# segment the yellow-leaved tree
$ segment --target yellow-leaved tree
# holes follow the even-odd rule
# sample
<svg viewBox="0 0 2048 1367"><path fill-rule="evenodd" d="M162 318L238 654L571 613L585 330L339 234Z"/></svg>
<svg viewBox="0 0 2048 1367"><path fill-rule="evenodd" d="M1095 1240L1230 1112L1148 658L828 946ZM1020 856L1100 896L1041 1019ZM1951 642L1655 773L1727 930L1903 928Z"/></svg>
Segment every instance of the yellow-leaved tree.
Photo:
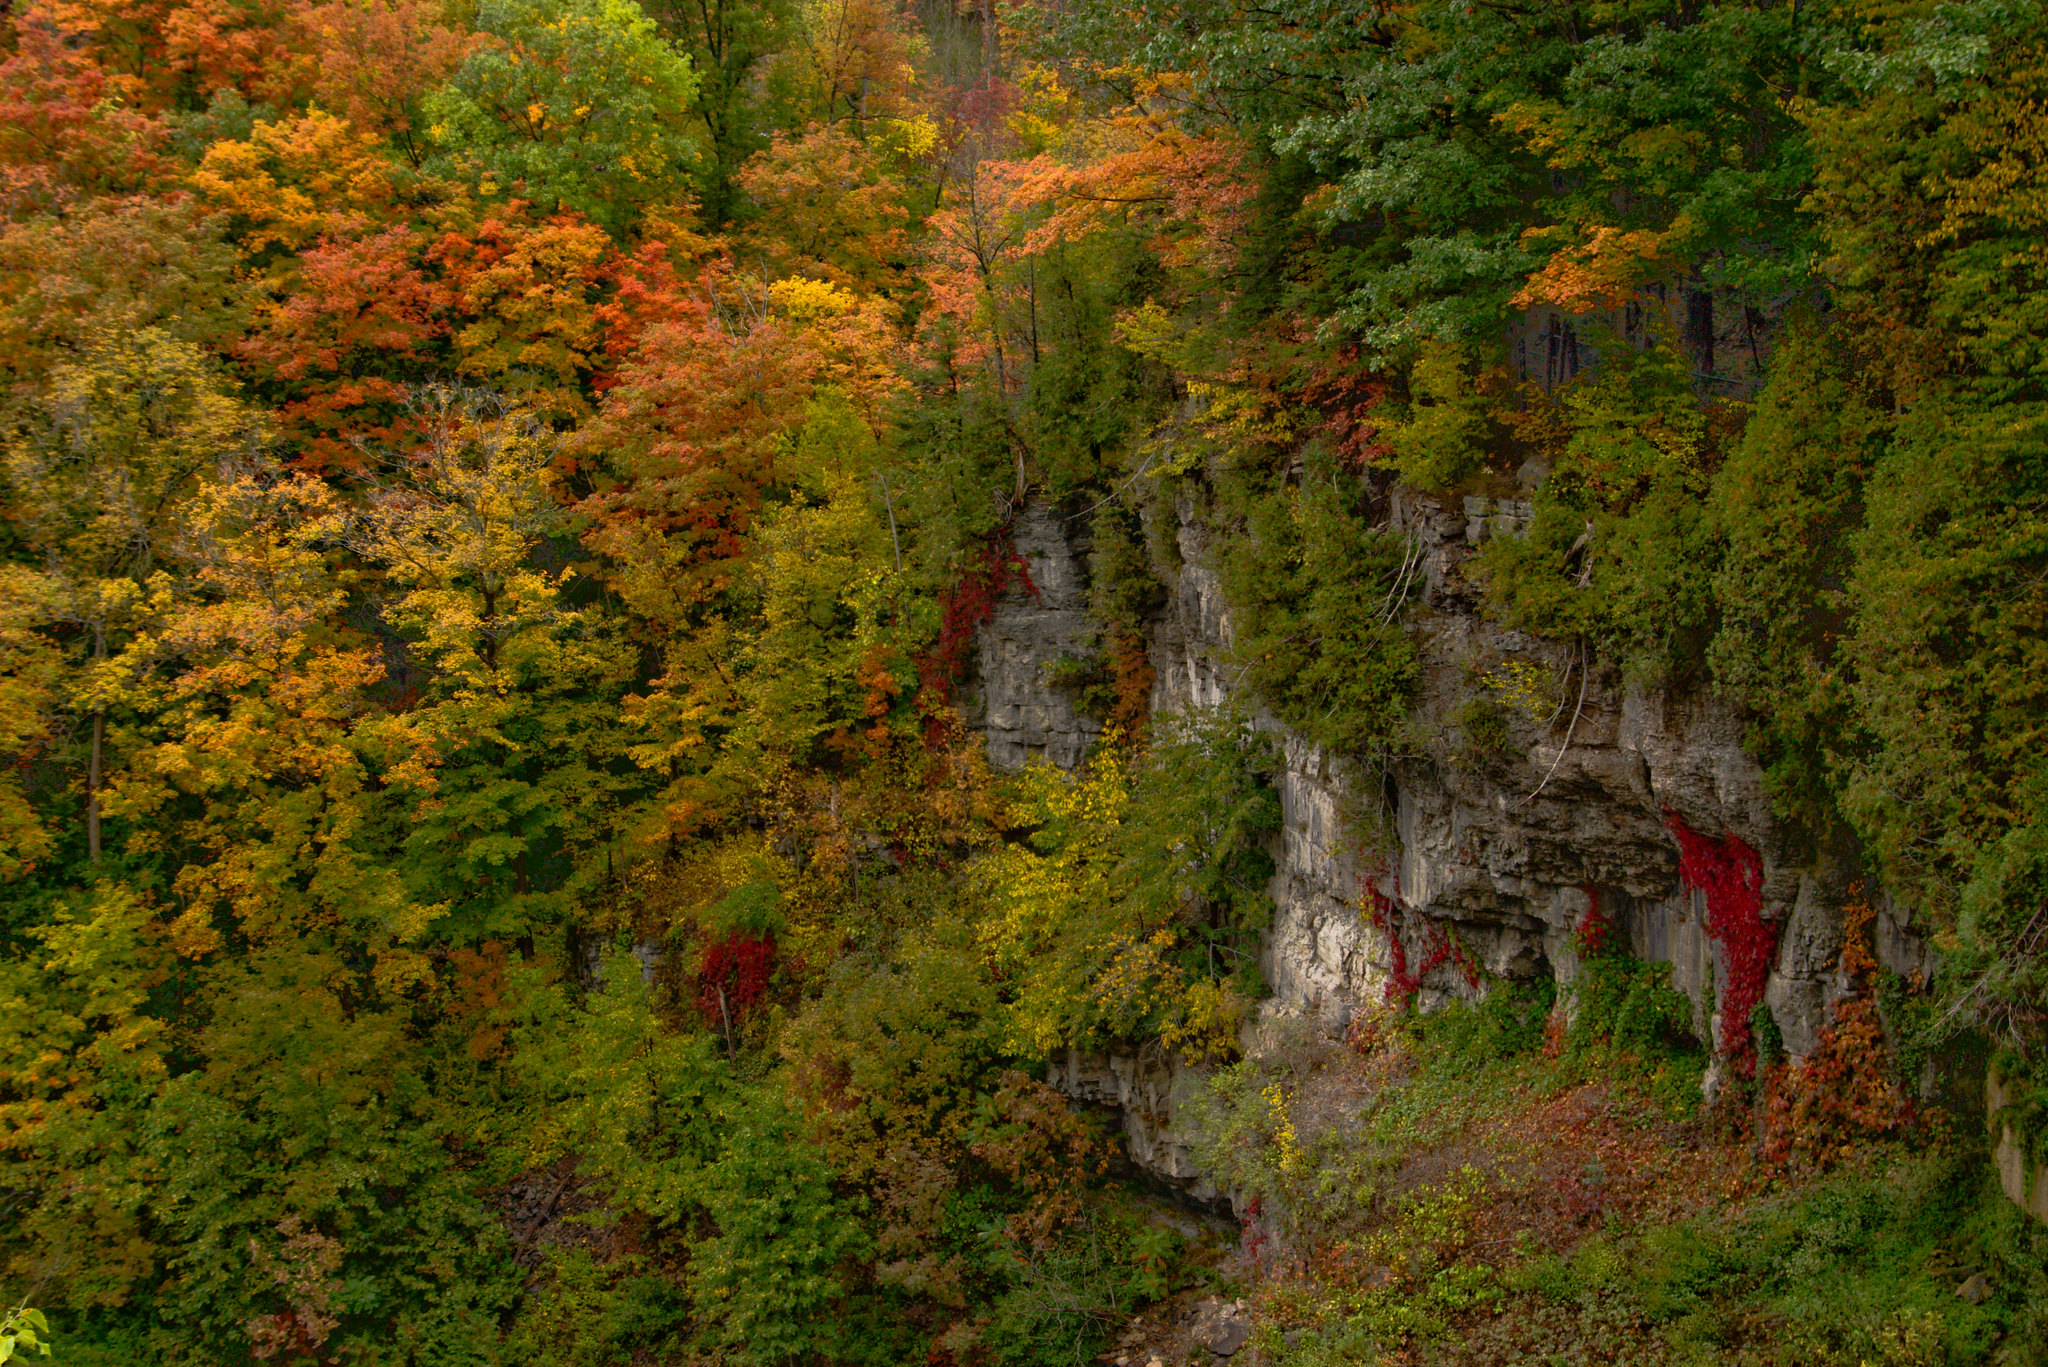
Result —
<svg viewBox="0 0 2048 1367"><path fill-rule="evenodd" d="M392 456L370 479L364 508L349 536L355 549L385 574L381 616L397 666L392 715L362 733L384 781L407 796L402 830L393 837L407 852L406 875L420 903L458 915L458 930L522 936L567 914L567 890L617 874L613 848L637 773L625 757L619 704L638 661L610 619L582 612L569 601L582 587L567 554L574 546L555 496L555 436L531 414L487 392L434 389L414 396L412 421L421 436L414 450Z"/></svg>
<svg viewBox="0 0 2048 1367"><path fill-rule="evenodd" d="M22 679L7 690L16 709L46 707L41 718L15 709L4 727L21 738L40 735L56 747L69 723L85 726L84 821L88 859L100 859L102 795L109 767L109 731L144 704L143 691L162 659L160 633L182 593L172 543L188 520L191 504L224 460L256 451L266 435L260 415L230 395L200 348L148 328L127 336L103 332L91 338L76 361L55 367L25 432L7 445L1 470L10 520L34 563L10 567L0 585L0 630L26 666ZM22 830L31 852L44 837Z"/></svg>

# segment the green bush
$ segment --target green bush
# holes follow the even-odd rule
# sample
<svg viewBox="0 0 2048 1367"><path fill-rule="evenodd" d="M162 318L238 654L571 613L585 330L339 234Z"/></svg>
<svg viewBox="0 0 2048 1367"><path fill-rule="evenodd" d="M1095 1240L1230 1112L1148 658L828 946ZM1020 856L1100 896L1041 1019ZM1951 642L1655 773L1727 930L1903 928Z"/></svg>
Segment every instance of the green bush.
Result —
<svg viewBox="0 0 2048 1367"><path fill-rule="evenodd" d="M1501 754L1506 749L1511 733L1511 721L1505 711L1488 699L1475 697L1461 704L1453 716L1464 750L1475 757Z"/></svg>
<svg viewBox="0 0 2048 1367"><path fill-rule="evenodd" d="M1555 982L1544 979L1529 983L1498 981L1491 984L1485 996L1477 1001L1455 1001L1416 1020L1415 1029L1427 1042L1443 1046L1454 1058L1481 1064L1523 1055L1542 1045L1546 1021L1555 999Z"/></svg>
<svg viewBox="0 0 2048 1367"><path fill-rule="evenodd" d="M1708 1060L1707 1051L1693 1033L1692 1000L1671 985L1669 964L1645 964L1620 955L1596 955L1585 960L1571 986L1577 1007L1566 1041L1574 1058L1588 1064L1622 1066L1624 1074L1642 1088L1664 1112L1675 1117L1691 1116L1701 1104L1701 1083Z"/></svg>
<svg viewBox="0 0 2048 1367"><path fill-rule="evenodd" d="M1582 640L1641 680L1658 682L1695 673L1712 614L1713 571L1718 549L1700 500L1705 488L1709 432L1692 388L1689 363L1668 345L1636 351L1616 338L1602 344L1603 363L1547 399L1537 400L1530 420L1554 465L1535 500L1535 519L1528 537L1493 539L1479 555L1491 604L1510 624L1555 638Z"/></svg>
<svg viewBox="0 0 2048 1367"><path fill-rule="evenodd" d="M2014 1326L2031 1323L2043 1279L2039 1255L2048 1238L2006 1209L1967 1150L1913 1158L1896 1155L1882 1170L1841 1170L1818 1185L1767 1199L1733 1224L1707 1216L1645 1231L1587 1239L1568 1254L1543 1256L1516 1267L1510 1281L1555 1303L1580 1303L1589 1296L1620 1304L1654 1326L1680 1359L1859 1365L1981 1362L2003 1335L2032 1360ZM1955 1295L1962 1276L1976 1269L1988 1273L1994 1295L1980 1306Z"/></svg>
<svg viewBox="0 0 2048 1367"><path fill-rule="evenodd" d="M1617 1049L1652 1058L1699 1051L1699 1043L1691 1034L1693 1009L1690 999L1670 984L1670 964L1645 964L1623 956L1587 958L1572 985L1578 1007L1571 1031L1571 1043L1581 1046L1604 1041Z"/></svg>
<svg viewBox="0 0 2048 1367"><path fill-rule="evenodd" d="M1776 807L1819 834L1835 820L1828 792L1827 747L1839 743L1846 699L1838 672L1829 668L1846 622L1841 592L1852 559L1849 533L1861 511L1859 497L1880 422L1849 375L1837 339L1812 320L1788 321L1754 411L1714 482L1707 504L1722 550L1713 588L1720 622L1706 655L1716 687L1754 710L1758 719L1749 741L1770 776Z"/></svg>
<svg viewBox="0 0 2048 1367"><path fill-rule="evenodd" d="M1382 426L1381 439L1392 453L1377 462L1394 471L1406 485L1435 492L1452 489L1481 471L1493 437L1488 404L1468 374L1466 349L1454 342L1434 338L1422 346L1409 374L1411 401L1404 416L1394 417Z"/></svg>
<svg viewBox="0 0 2048 1367"><path fill-rule="evenodd" d="M1112 498L1098 508L1091 523L1092 551L1090 562L1090 610L1096 619L1117 632L1135 632L1165 603L1165 588L1154 572L1144 542L1144 531L1131 511Z"/></svg>
<svg viewBox="0 0 2048 1367"><path fill-rule="evenodd" d="M1249 501L1244 534L1225 543L1219 566L1236 633L1233 657L1259 698L1296 731L1317 744L1352 753L1384 753L1399 737L1419 671L1416 650L1399 623L1407 596L1419 588L1407 541L1391 531L1372 527L1354 511L1357 487L1341 477L1309 488L1284 488Z"/></svg>
<svg viewBox="0 0 2048 1367"><path fill-rule="evenodd" d="M1110 1334L1144 1306L1168 1293L1185 1241L1172 1229L1142 1220L1125 1208L1107 1204L1089 1211L1083 1221L1044 1248L1009 1245L993 1262L1008 1286L992 1303L990 1320L978 1337L990 1360L1005 1367L1058 1367L1087 1360L1106 1346Z"/></svg>

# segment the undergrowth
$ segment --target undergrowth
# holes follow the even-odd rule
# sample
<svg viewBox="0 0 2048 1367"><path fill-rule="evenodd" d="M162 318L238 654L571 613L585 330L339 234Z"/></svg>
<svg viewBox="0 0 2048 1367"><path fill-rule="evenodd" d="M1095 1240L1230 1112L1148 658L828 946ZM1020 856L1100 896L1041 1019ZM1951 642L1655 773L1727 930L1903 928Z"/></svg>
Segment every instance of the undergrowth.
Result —
<svg viewBox="0 0 2048 1367"><path fill-rule="evenodd" d="M1250 1198L1244 1255L1261 1269L1259 1361L1291 1367L1355 1363L1686 1363L1895 1365L2041 1362L2048 1339L2048 1234L2005 1203L1986 1174L1979 1142L1942 1128L1872 1130L1829 1150L1829 1165L1786 1163L1774 1144L1768 1092L1751 1120L1706 1112L1698 1101L1707 1052L1691 1034L1689 1002L1669 984L1667 968L1594 953L1562 1002L1552 984L1496 984L1486 998L1415 1017L1389 1010L1358 1022L1345 1049L1302 1033L1217 1076L1194 1103L1203 1169Z"/></svg>

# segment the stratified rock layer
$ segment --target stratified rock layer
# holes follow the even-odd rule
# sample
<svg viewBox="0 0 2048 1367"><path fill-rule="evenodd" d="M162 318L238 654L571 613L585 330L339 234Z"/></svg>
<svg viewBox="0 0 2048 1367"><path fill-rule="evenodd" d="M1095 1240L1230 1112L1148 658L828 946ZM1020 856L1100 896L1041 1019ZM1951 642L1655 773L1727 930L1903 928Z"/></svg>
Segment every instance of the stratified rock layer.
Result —
<svg viewBox="0 0 2048 1367"><path fill-rule="evenodd" d="M1037 759L1068 769L1079 763L1102 730L1100 722L1076 711L1072 695L1048 682L1047 671L1064 659L1087 659L1097 648L1098 627L1088 614L1088 588L1079 548L1067 536L1065 517L1047 505L1033 504L1018 518L1014 533L1015 550L1026 559L1035 593L1017 589L1003 596L978 636L977 676L967 691L968 719L983 733L991 763L999 769L1016 770Z"/></svg>

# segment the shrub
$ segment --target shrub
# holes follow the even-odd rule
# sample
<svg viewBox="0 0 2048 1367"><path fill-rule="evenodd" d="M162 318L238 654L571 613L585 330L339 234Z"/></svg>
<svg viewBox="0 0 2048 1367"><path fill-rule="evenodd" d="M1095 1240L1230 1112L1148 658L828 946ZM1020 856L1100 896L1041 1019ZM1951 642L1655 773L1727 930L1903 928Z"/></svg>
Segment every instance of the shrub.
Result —
<svg viewBox="0 0 2048 1367"><path fill-rule="evenodd" d="M1456 342L1434 339L1424 344L1412 368L1409 385L1412 397L1405 419L1397 417L1381 424L1380 438L1391 453L1376 462L1394 471L1407 485L1430 491L1450 490L1482 470L1492 436L1488 403L1467 372L1465 350Z"/></svg>
<svg viewBox="0 0 2048 1367"><path fill-rule="evenodd" d="M1493 981L1484 997L1476 1001L1456 1000L1416 1020L1416 1029L1426 1041L1442 1045L1455 1057L1478 1064L1527 1054L1542 1046L1546 1022L1555 1000L1555 984L1547 978L1531 983Z"/></svg>
<svg viewBox="0 0 2048 1367"><path fill-rule="evenodd" d="M1367 525L1336 486L1318 483L1314 488L1280 490L1251 501L1244 535L1227 542L1218 565L1234 616L1235 657L1253 691L1277 716L1314 743L1350 753L1384 753L1400 732L1420 669L1415 649L1399 625L1402 609L1417 580L1408 543L1395 533Z"/></svg>
<svg viewBox="0 0 2048 1367"><path fill-rule="evenodd" d="M1717 549L1702 503L1711 432L1692 390L1689 362L1666 345L1638 352L1614 339L1601 352L1611 360L1550 396L1535 396L1514 422L1522 435L1550 457L1554 469L1538 493L1530 536L1491 540L1479 555L1491 603L1510 624L1560 639L1585 639L1641 679L1660 681L1692 672L1712 614L1712 588Z"/></svg>
<svg viewBox="0 0 2048 1367"><path fill-rule="evenodd" d="M1602 956L1586 960L1572 984L1579 1008L1571 1029L1571 1041L1580 1047L1600 1042L1649 1060L1700 1051L1691 1033L1692 1001L1670 984L1670 964L1645 964L1623 956Z"/></svg>
<svg viewBox="0 0 2048 1367"><path fill-rule="evenodd" d="M1172 719L1149 752L1103 745L1078 775L1036 765L1019 777L1012 791L1012 819L1031 834L999 849L975 869L991 910L980 936L996 972L1006 979L1015 1049L1037 1057L1056 1047L1164 1039L1191 1057L1234 1053L1236 1022L1246 1001L1260 993L1255 938L1271 916L1269 839L1280 829L1280 805L1269 776L1277 761L1269 738L1227 712Z"/></svg>
<svg viewBox="0 0 2048 1367"><path fill-rule="evenodd" d="M1168 1294L1185 1242L1171 1229L1139 1219L1130 1209L1105 1203L1091 1208L1058 1239L1037 1250L1014 1245L995 1260L1009 1285L993 1302L989 1321L977 1336L990 1361L1009 1367L1058 1367L1086 1360L1105 1345L1110 1333L1146 1304Z"/></svg>
<svg viewBox="0 0 2048 1367"><path fill-rule="evenodd" d="M1506 712L1488 698L1474 697L1463 702L1452 716L1465 750L1476 756L1487 756L1501 753L1506 749L1511 733L1511 722Z"/></svg>

